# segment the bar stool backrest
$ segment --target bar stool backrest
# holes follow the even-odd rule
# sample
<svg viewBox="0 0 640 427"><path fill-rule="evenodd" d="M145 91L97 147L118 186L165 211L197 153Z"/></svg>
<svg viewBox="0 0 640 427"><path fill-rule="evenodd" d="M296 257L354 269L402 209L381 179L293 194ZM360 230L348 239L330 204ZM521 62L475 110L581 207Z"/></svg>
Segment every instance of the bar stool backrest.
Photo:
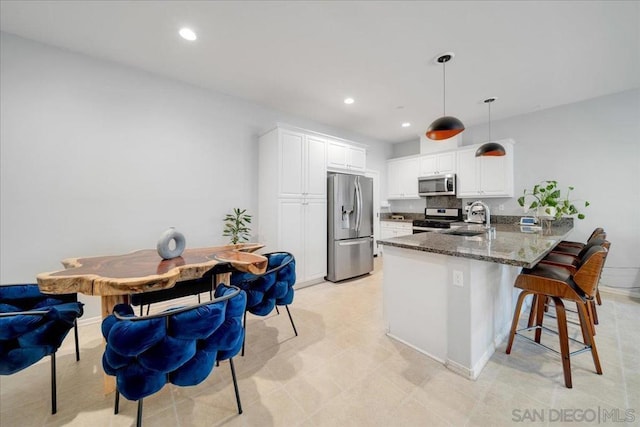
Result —
<svg viewBox="0 0 640 427"><path fill-rule="evenodd" d="M602 268L604 264L604 260L608 250L598 244L589 248L580 267L573 276L573 279L576 284L587 296L591 298L595 297Z"/></svg>

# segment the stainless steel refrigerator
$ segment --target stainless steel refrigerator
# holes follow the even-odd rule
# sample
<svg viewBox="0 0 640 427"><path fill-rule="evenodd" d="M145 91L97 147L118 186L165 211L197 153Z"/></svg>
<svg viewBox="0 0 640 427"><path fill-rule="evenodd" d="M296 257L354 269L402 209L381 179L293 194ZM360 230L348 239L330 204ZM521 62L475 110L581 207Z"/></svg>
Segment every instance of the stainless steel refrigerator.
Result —
<svg viewBox="0 0 640 427"><path fill-rule="evenodd" d="M328 204L328 235L327 280L335 282L365 274L373 271L373 179L362 176L336 173L328 173Z"/></svg>

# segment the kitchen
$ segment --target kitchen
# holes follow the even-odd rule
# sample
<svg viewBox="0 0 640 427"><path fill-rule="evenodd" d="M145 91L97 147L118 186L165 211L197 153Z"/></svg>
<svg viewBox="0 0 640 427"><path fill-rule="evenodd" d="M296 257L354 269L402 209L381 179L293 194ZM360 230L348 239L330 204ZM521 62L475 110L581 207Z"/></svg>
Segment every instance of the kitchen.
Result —
<svg viewBox="0 0 640 427"><path fill-rule="evenodd" d="M312 74L306 63L323 70L335 84L325 84L315 73L313 82L300 87L290 75L288 83L268 84L279 93L323 92L337 99L336 121L324 115L331 102L315 102L309 115L302 115L302 105L287 109L230 95L231 91L204 89L202 81L188 83L128 59L119 61L100 51L100 43L86 35L90 28L117 27L124 40L109 37L116 46L137 45L133 57L164 50L135 44L149 38L132 35L113 13L100 14L100 20L67 4L60 16L52 4L40 19L23 11L11 13L10 2L2 2L2 192L2 284L33 280L35 273L59 269L59 259L84 254L122 253L155 244L159 231L174 225L185 234L189 246L204 246L222 239L221 217L234 205L259 214L261 197L282 205L300 228L307 217L312 240L326 240L326 220L312 191L289 192L287 198L261 192L259 139L280 123L307 130L335 148L327 153L330 168L348 173L347 165L378 173L379 213L424 217L426 208L462 209L467 202L483 199L494 215L524 216L516 201L522 190L545 178L576 186L576 198L591 201L586 220L576 222L570 240L584 241L595 226L605 226L615 244L603 274L603 285L628 296L637 290L640 267L635 248L640 242L640 228L636 217L640 201L636 183L640 181L637 21L637 3L619 3L604 15L608 2L586 2L577 13L571 5L559 4L560 12L536 11L531 4L493 6L487 10L475 9L477 20L455 23L440 14L459 17L464 3L430 5L416 3L398 19L390 19L402 10L378 3L380 16L347 2L331 16L339 22L349 17L363 26L385 21L388 31L375 27L363 41L345 26L342 40L336 27L326 44L349 50L320 64L313 59L314 40L328 24L318 19L330 12L296 9L269 11L256 4L252 13L232 4L219 5L244 19L227 19L236 27L227 34L257 34L250 28L286 28L289 21L295 30L261 50L223 40L236 55L198 53L193 45L184 67L217 77L224 65L238 63L237 75L260 70L249 82L280 75L277 70L292 69L299 75ZM431 206L428 198L397 188L387 166L407 160L462 150L486 142L489 134L485 97L499 95L492 121L492 140L513 140L513 190L495 198L446 196ZM435 151L423 135L429 123L442 114L442 69L432 63L433 57L447 49L455 49L457 56L447 68L447 108L468 125L454 143L441 142ZM385 92L371 97L385 106L375 120L364 123L359 106L377 103L365 95L349 106L341 101L350 88L339 85L351 72L331 73L355 50L365 57L344 67L355 71L349 86L362 82L359 94L373 93L375 87L397 87L421 98L419 109ZM322 282L326 271L326 252L309 252L308 268L300 277ZM394 46L410 43L402 60L388 61L398 55L380 37L418 30L414 37L402 37ZM80 36L57 37L49 30L56 22L71 29L84 22ZM352 162L330 159L345 146L357 149ZM349 282L332 286L336 293L347 293L359 283ZM429 26L436 34L422 34L425 17L441 17ZM302 265L307 240L298 240L296 251ZM367 78L371 69L390 74L379 81ZM100 308L87 301L87 317L97 317ZM302 56L287 68L281 64L295 51ZM567 31L567 16L581 16L575 27ZM479 43L469 50L456 47L473 38ZM199 63L204 57L223 58L215 65ZM411 109L413 126L399 128ZM325 283L299 290L314 295ZM156 16L154 11L127 11L132 15ZM389 168L404 173L413 161ZM494 89L502 79L511 83L502 92ZM516 100L529 104L512 110L506 107ZM392 131L369 133L382 123ZM304 37L309 53L293 41ZM168 36L167 51L179 51ZM64 47L64 40L87 45ZM440 40L436 46L425 46L425 40ZM575 97L561 92L561 87L571 88ZM206 15L222 29L226 24ZM274 220L260 213L257 221ZM29 18L39 27L29 31ZM495 22L496 28L486 28L486 22ZM266 39L267 32L250 40ZM439 39L438 31L453 42ZM361 125L347 128L346 121Z"/></svg>

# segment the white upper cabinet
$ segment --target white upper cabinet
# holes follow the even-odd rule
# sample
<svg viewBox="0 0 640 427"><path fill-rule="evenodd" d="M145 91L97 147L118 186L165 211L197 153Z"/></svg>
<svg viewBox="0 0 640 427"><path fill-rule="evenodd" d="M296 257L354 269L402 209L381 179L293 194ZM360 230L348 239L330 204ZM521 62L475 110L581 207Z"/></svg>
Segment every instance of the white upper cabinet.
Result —
<svg viewBox="0 0 640 427"><path fill-rule="evenodd" d="M326 197L326 141L322 138L288 130L282 128L279 132L278 162L279 184L279 197Z"/></svg>
<svg viewBox="0 0 640 427"><path fill-rule="evenodd" d="M305 183L305 196L323 198L326 196L327 183L326 176L326 140L315 136L306 136L306 155L303 162L306 166Z"/></svg>
<svg viewBox="0 0 640 427"><path fill-rule="evenodd" d="M352 172L364 172L366 167L366 150L363 148L354 146L337 141L329 140L327 144L327 167L333 169L340 169Z"/></svg>
<svg viewBox="0 0 640 427"><path fill-rule="evenodd" d="M439 153L420 157L419 175L420 177L456 173L456 152L447 152L445 153Z"/></svg>
<svg viewBox="0 0 640 427"><path fill-rule="evenodd" d="M470 197L478 197L482 198L493 197L513 197L514 193L514 144L512 140L495 141L504 146L506 152L506 156L475 157L475 152L480 145L471 146L457 151L457 197L461 198Z"/></svg>
<svg viewBox="0 0 640 427"><path fill-rule="evenodd" d="M418 190L419 162L420 158L409 158L407 159L394 159L387 162L387 171L388 199L419 199Z"/></svg>

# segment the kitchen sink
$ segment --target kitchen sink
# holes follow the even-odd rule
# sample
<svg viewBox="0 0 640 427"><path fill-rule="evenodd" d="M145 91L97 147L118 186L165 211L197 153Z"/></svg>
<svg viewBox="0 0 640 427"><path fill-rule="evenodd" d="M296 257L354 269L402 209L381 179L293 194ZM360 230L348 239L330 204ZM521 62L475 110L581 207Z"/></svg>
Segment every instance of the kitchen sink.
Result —
<svg viewBox="0 0 640 427"><path fill-rule="evenodd" d="M461 236L477 236L485 233L485 231L471 230L459 230L455 229L455 230L445 232L444 234L454 235Z"/></svg>

